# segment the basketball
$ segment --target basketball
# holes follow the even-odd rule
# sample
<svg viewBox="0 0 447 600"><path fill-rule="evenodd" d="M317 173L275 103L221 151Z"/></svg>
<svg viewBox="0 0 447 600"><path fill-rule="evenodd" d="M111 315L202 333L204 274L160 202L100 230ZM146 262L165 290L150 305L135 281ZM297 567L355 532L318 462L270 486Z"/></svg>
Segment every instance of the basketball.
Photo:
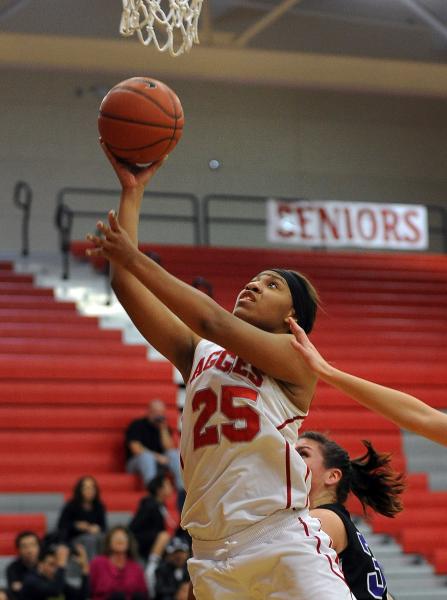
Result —
<svg viewBox="0 0 447 600"><path fill-rule="evenodd" d="M183 130L184 118L182 106L178 97L166 84L151 78L141 77L133 77L117 84L105 96L100 106L98 121L98 128L101 137L112 153L117 157L133 164L147 164L161 159L170 153L176 145L181 137Z"/></svg>

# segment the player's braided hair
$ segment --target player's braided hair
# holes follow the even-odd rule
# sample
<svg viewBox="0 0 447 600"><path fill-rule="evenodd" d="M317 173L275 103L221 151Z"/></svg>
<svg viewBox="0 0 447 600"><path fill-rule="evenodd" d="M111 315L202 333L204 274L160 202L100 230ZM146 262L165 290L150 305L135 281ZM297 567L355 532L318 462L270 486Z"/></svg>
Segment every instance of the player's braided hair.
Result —
<svg viewBox="0 0 447 600"><path fill-rule="evenodd" d="M360 501L365 512L367 507L371 507L374 511L389 517L393 517L403 509L402 502L400 496L405 488L404 475L395 471L391 465L391 455L387 453L378 453L368 440L361 440L366 449L365 454L351 460L348 453L342 447L319 432L306 431L299 437L313 440L321 446L325 469L335 468L340 469L342 476L336 490L337 500L340 504L344 504L351 491Z"/></svg>

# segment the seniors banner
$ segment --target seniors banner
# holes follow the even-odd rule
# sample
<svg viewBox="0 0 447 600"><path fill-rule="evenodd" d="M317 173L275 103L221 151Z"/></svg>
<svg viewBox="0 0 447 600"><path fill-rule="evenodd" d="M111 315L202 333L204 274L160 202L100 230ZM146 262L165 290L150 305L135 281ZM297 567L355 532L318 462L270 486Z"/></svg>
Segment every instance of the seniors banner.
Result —
<svg viewBox="0 0 447 600"><path fill-rule="evenodd" d="M379 248L385 249L422 250L428 248L428 226L427 207L418 205L340 202L336 201L300 200L293 202L270 199L267 203L267 238L270 242L304 246Z"/></svg>

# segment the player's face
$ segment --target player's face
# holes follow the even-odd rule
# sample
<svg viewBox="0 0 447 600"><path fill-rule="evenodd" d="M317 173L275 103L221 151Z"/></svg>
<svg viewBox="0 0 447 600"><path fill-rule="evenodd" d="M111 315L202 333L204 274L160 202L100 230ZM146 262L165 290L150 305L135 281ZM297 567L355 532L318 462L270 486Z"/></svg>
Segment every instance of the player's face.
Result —
<svg viewBox="0 0 447 600"><path fill-rule="evenodd" d="M260 328L273 333L283 333L289 331L287 317L295 315L290 290L285 280L278 274L272 271L264 271L252 279L239 294L233 311L234 315Z"/></svg>
<svg viewBox="0 0 447 600"><path fill-rule="evenodd" d="M297 441L296 449L304 461L311 471L312 478L311 481L311 497L318 497L325 488L326 480L328 472L324 464L324 460L320 445L317 441L303 437Z"/></svg>

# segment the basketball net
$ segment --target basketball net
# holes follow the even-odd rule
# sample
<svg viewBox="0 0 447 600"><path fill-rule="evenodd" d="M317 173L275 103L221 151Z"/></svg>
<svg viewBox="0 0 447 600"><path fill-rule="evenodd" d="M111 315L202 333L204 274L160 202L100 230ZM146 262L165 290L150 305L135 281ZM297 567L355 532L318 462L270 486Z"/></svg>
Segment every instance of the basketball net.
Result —
<svg viewBox="0 0 447 600"><path fill-rule="evenodd" d="M120 33L124 36L131 36L136 32L140 41L146 46L153 43L160 52L168 51L174 57L190 50L194 43L199 43L198 34L198 22L202 6L203 0L122 0L123 8L120 26ZM166 6L164 11L162 5Z"/></svg>

